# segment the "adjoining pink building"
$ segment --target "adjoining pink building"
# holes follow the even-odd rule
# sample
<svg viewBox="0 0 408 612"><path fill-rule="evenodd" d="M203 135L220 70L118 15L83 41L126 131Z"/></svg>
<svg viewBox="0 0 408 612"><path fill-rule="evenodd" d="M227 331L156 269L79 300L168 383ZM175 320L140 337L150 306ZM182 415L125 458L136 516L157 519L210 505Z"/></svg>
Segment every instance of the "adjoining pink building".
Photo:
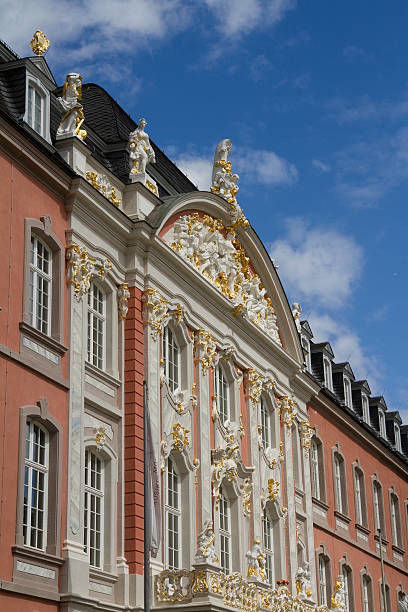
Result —
<svg viewBox="0 0 408 612"><path fill-rule="evenodd" d="M335 364L330 344L315 344L308 322L300 323L300 306L290 307L275 267L237 202L236 180L229 161L231 142L226 138L217 145L210 191L200 192L151 140L143 118L136 124L105 90L72 72L58 89L44 56L20 58L0 42L0 244L3 266L0 272L0 379L1 405L0 607L25 612L57 610L69 612L140 610L144 607L145 512L151 514L157 542L148 569L151 578L150 605L153 609L273 611L282 609L309 612L343 609L349 612L397 611L407 588L408 439L398 413L387 411L384 399L372 397L367 381L355 381L350 364ZM144 497L144 403L150 416L153 453L159 465L157 484L160 493L155 515ZM386 604L381 608L381 556L377 527L381 527Z"/></svg>

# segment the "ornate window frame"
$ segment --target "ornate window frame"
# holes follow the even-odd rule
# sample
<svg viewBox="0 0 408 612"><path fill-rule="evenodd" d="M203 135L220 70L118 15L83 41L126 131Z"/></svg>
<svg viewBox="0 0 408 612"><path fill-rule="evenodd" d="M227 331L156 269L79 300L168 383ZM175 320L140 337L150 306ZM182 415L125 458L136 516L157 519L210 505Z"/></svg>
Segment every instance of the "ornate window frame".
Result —
<svg viewBox="0 0 408 612"><path fill-rule="evenodd" d="M51 144L50 127L50 93L47 88L45 88L40 79L27 71L26 76L25 111L23 120L35 133ZM39 94L41 99L41 130L39 133L32 124L31 126L28 109L29 91L30 87Z"/></svg>
<svg viewBox="0 0 408 612"><path fill-rule="evenodd" d="M367 529L369 528L367 505L367 501L364 471L361 466L358 458L352 465L353 473L354 496L355 504L355 520L358 525L362 526ZM358 478L360 497L361 505L360 509L361 519L362 520L358 521L358 515L357 508L358 508L357 487L356 486L357 480Z"/></svg>
<svg viewBox="0 0 408 612"><path fill-rule="evenodd" d="M20 324L20 353L37 367L39 361L45 370L54 375L60 371L61 359L67 349L63 344L64 340L64 291L65 261L65 249L62 243L51 228L53 220L47 214L40 219L24 218L24 257L23 282L22 320ZM45 334L31 325L30 302L30 265L31 239L32 235L36 237L48 247L52 255L51 306L49 334Z"/></svg>
<svg viewBox="0 0 408 612"><path fill-rule="evenodd" d="M389 501L392 544L393 548L396 548L398 552L403 550L403 545L402 526L401 519L400 504L399 497L393 485L388 491ZM395 520L394 524L393 516Z"/></svg>
<svg viewBox="0 0 408 612"><path fill-rule="evenodd" d="M325 544L323 544L315 550L316 560L316 577L317 585L318 601L319 605L329 605L332 587L332 574L331 567L332 563L331 558L327 551ZM320 569L321 568L320 561L324 564L324 568L326 581L325 590L325 595L326 601L322 601L320 596L321 592L321 588Z"/></svg>
<svg viewBox="0 0 408 612"><path fill-rule="evenodd" d="M216 362L213 371L213 391L216 407L217 405L217 414L219 417L219 413L217 399L216 373L218 368L221 368L226 380L228 388L229 416L229 421L231 422L238 423L240 418L240 390L237 384L239 378L236 371L233 359L219 351L216 358ZM226 433L225 423L222 423L220 418L217 418L217 422L223 433Z"/></svg>
<svg viewBox="0 0 408 612"><path fill-rule="evenodd" d="M262 541L265 554L268 555L268 550L265 544L264 521L267 516L271 524L272 538L272 571L273 581L270 585L274 588L276 581L282 578L285 566L284 546L282 546L282 535L283 531L282 526L283 514L277 500L272 501L268 500L263 511L262 524ZM267 561L266 559L265 570L267 567Z"/></svg>
<svg viewBox="0 0 408 612"><path fill-rule="evenodd" d="M235 488L224 478L221 485L220 490L229 502L230 516L231 520L230 557L230 574L242 571L241 560L243 549L242 539L244 530L241 520L241 516L240 499L237 495ZM220 516L220 507L214 514L214 526L217 537L217 548L220 552L219 558L221 563L221 539Z"/></svg>
<svg viewBox="0 0 408 612"><path fill-rule="evenodd" d="M350 561L346 552L344 556L339 563L339 573L343 575L344 584L347 585L345 592L348 596L348 607L345 607L346 612L355 612L354 582L353 571Z"/></svg>
<svg viewBox="0 0 408 612"><path fill-rule="evenodd" d="M360 582L361 586L362 606L363 604L362 612L371 612L374 608L374 600L373 585L373 581L371 576L368 571L368 567L366 564L360 572ZM364 609L364 586L365 582L367 584L368 608Z"/></svg>
<svg viewBox="0 0 408 612"><path fill-rule="evenodd" d="M304 466L303 455L300 438L299 426L297 420L295 420L292 425L291 430L292 444L293 464L294 476L295 488L303 492L304 492L305 483L304 472Z"/></svg>
<svg viewBox="0 0 408 612"><path fill-rule="evenodd" d="M347 483L346 464L344 456L341 452L339 444L332 448L332 462L333 484L335 507L335 511L342 515L344 517L349 517L349 510L347 490Z"/></svg>
<svg viewBox="0 0 408 612"><path fill-rule="evenodd" d="M324 447L323 442L317 432L312 436L311 443L310 456L311 484L312 496L319 501L326 503L327 499L326 486L325 467L324 454ZM313 459L313 443L316 445L317 455L318 472L319 484L319 496L314 495L315 491L313 485L312 463Z"/></svg>
<svg viewBox="0 0 408 612"><path fill-rule="evenodd" d="M372 485L373 507L374 515L375 537L377 541L379 541L378 534L378 528L381 527L381 537L384 542L384 545L388 543L387 539L386 528L385 513L384 502L383 487L376 473L371 477ZM377 505L378 509L378 516L377 518L376 507ZM377 496L377 490L379 497ZM378 503L378 507L376 501L376 499Z"/></svg>
<svg viewBox="0 0 408 612"><path fill-rule="evenodd" d="M160 337L159 347L160 361L163 368L163 380L170 393L174 394L169 387L164 369L163 358L163 345L165 330L169 326L174 336L179 349L179 391L191 391L193 378L193 367L192 340L189 334L188 329L182 318L179 322L173 312L172 315L166 324Z"/></svg>

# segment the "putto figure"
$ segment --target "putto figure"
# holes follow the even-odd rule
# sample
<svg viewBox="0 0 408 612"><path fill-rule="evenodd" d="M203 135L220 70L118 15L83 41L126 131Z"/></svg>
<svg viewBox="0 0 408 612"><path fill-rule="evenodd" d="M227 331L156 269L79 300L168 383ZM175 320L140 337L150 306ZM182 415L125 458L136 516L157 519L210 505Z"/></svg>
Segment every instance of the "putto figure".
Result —
<svg viewBox="0 0 408 612"><path fill-rule="evenodd" d="M62 97L58 98L61 106L65 113L62 118L57 131L57 138L68 136L76 136L82 140L86 138L87 134L86 130L81 128L85 118L84 117L83 107L80 101L82 97L82 76L76 73L71 73L66 76L63 88Z"/></svg>
<svg viewBox="0 0 408 612"><path fill-rule="evenodd" d="M334 586L334 592L331 597L331 605L332 609L336 609L345 610L345 595L344 580L342 575L339 575L336 582Z"/></svg>
<svg viewBox="0 0 408 612"><path fill-rule="evenodd" d="M232 174L231 168L231 164L227 159L231 149L232 144L230 139L224 139L217 145L214 157L214 162L212 176L212 182L211 191L220 195L232 205L236 205L236 195L239 188L237 184L239 177L237 174Z"/></svg>
<svg viewBox="0 0 408 612"><path fill-rule="evenodd" d="M147 124L146 119L142 118L138 121L137 127L129 136L128 147L130 162L130 179L135 175L145 175L147 163L155 163L155 154L150 142L148 134L144 130Z"/></svg>
<svg viewBox="0 0 408 612"><path fill-rule="evenodd" d="M303 567L299 567L295 575L297 594L298 599L306 599L311 597L311 574L308 561L306 562Z"/></svg>
<svg viewBox="0 0 408 612"><path fill-rule="evenodd" d="M215 538L212 521L208 519L204 524L202 532L198 535L198 548L195 559L196 563L205 561L205 562L213 564L218 564L219 560L215 550L214 542Z"/></svg>

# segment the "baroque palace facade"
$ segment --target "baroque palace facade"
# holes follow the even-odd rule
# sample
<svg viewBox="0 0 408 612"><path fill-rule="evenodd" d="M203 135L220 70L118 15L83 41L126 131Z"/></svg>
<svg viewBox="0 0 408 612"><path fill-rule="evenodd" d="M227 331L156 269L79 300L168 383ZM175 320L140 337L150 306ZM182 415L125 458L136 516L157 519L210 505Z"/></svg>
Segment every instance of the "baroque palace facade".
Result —
<svg viewBox="0 0 408 612"><path fill-rule="evenodd" d="M0 607L24 612L137 610L144 608L144 511L150 512L153 523L150 606L155 609L243 610L249 612L340 610L355 612L407 610L408 572L408 431L397 412L388 411L383 397L372 397L367 381L356 381L349 363L335 363L331 345L314 343L309 323L300 320L301 306L289 305L275 267L237 202L238 178L230 168L231 141L222 139L215 151L212 184L208 192L199 191L147 136L145 119L135 123L103 89L71 73L59 89L43 56L48 40L38 31L31 42L35 56L21 59L2 42L0 46L0 183L2 271L0 275L0 364L2 464L0 524ZM153 510L144 496L144 408L150 419L151 454L159 463Z"/></svg>

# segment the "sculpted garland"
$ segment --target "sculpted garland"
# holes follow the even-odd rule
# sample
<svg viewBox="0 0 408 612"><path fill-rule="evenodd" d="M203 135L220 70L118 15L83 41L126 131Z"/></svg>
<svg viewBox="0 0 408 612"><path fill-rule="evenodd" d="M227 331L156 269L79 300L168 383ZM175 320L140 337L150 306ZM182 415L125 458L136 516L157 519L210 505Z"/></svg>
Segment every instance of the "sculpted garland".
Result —
<svg viewBox="0 0 408 612"><path fill-rule="evenodd" d="M206 215L201 219L197 213L180 217L174 224L173 233L172 248L197 269L231 301L233 306L232 313L236 316L244 317L257 325L275 341L281 345L276 317L271 300L267 295L260 278L251 268L249 259L246 254L232 227L224 227L222 221Z"/></svg>

